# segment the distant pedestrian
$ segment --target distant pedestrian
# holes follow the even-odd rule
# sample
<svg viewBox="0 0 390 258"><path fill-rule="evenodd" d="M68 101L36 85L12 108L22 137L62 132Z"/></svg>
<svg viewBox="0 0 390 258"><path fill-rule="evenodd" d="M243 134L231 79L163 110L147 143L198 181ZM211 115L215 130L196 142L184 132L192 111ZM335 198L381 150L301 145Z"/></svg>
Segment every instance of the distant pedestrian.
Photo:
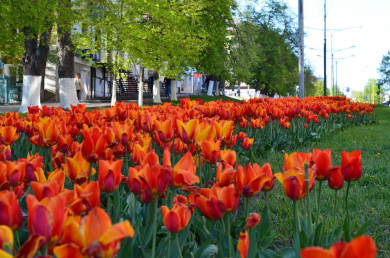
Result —
<svg viewBox="0 0 390 258"><path fill-rule="evenodd" d="M171 91L171 79L169 79L165 77L164 79L165 87L166 96L169 97L170 97Z"/></svg>
<svg viewBox="0 0 390 258"><path fill-rule="evenodd" d="M79 73L76 73L75 78L75 86L78 99L80 100L82 92L84 92L82 83L81 78Z"/></svg>

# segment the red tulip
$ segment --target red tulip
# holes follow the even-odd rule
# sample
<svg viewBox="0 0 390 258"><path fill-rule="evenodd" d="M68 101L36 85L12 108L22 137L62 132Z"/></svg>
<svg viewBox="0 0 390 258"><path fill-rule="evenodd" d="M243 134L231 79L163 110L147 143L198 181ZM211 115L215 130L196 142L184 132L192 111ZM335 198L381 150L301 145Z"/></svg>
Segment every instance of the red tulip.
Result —
<svg viewBox="0 0 390 258"><path fill-rule="evenodd" d="M255 226L260 222L260 215L257 213L251 213L246 220L245 229L253 228Z"/></svg>
<svg viewBox="0 0 390 258"><path fill-rule="evenodd" d="M314 166L312 167L316 172L316 179L320 181L323 181L327 179L328 174L329 170L331 167L331 150L329 149L322 151L318 149L313 149L313 154Z"/></svg>
<svg viewBox="0 0 390 258"><path fill-rule="evenodd" d="M342 163L341 168L344 178L345 181L355 181L359 179L362 175L361 155L361 151L354 151L350 153L343 151L342 154Z"/></svg>
<svg viewBox="0 0 390 258"><path fill-rule="evenodd" d="M180 203L175 203L172 209L171 210L166 206L161 206L161 208L163 215L163 219L164 225L167 229L168 230L173 233L177 233L183 230L188 224L191 218L192 213L190 209L185 205Z"/></svg>
<svg viewBox="0 0 390 258"><path fill-rule="evenodd" d="M338 190L343 188L344 184L344 180L343 175L341 171L341 167L334 167L330 169L328 180L328 184L331 189Z"/></svg>
<svg viewBox="0 0 390 258"><path fill-rule="evenodd" d="M59 196L43 199L40 203L33 195L29 194L27 197L28 218L27 223L30 234L35 234L41 236L45 238L45 243L50 246L55 244L59 239L62 233L64 220L65 216L65 197Z"/></svg>
<svg viewBox="0 0 390 258"><path fill-rule="evenodd" d="M196 175L196 168L193 156L190 152L187 152L177 163L173 169L173 186L177 188L181 188L182 187L199 183L199 179Z"/></svg>
<svg viewBox="0 0 390 258"><path fill-rule="evenodd" d="M14 231L16 231L22 225L23 221L22 211L21 210L18 203L16 196L14 192L4 191L0 191L0 225L5 225L9 227Z"/></svg>
<svg viewBox="0 0 390 258"><path fill-rule="evenodd" d="M282 185L287 196L289 198L294 201L304 198L306 195L306 187L305 176L303 173L299 173L294 171L288 171L290 172L280 173L276 173L275 176ZM314 186L315 182L315 175L314 171L309 171L309 191L311 191Z"/></svg>
<svg viewBox="0 0 390 258"><path fill-rule="evenodd" d="M357 257L372 258L376 257L377 249L375 243L371 237L365 236L360 236L349 242L351 243L340 242L333 244L329 250L319 247L310 247L302 249L300 254L302 258L311 258L315 257L332 258L355 258Z"/></svg>
<svg viewBox="0 0 390 258"><path fill-rule="evenodd" d="M98 178L100 186L100 189L105 192L108 193L114 192L118 187L122 179L121 168L122 170L123 160L111 161L100 160L99 163L99 171Z"/></svg>
<svg viewBox="0 0 390 258"><path fill-rule="evenodd" d="M240 232L240 234L237 248L242 258L246 258L247 256L248 251L249 247L249 236L247 230L244 229L244 230Z"/></svg>
<svg viewBox="0 0 390 258"><path fill-rule="evenodd" d="M246 150L248 150L252 147L254 140L254 138L249 138L245 137L243 140L242 144L242 148Z"/></svg>

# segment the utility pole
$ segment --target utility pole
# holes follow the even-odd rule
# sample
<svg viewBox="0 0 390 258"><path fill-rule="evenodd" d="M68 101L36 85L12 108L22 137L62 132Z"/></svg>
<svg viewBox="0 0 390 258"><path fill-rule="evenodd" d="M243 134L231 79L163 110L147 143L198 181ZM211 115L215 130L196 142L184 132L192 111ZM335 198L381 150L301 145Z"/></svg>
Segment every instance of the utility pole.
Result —
<svg viewBox="0 0 390 258"><path fill-rule="evenodd" d="M305 97L304 76L304 29L303 4L303 0L298 0L299 23L299 98L303 98Z"/></svg>
<svg viewBox="0 0 390 258"><path fill-rule="evenodd" d="M324 0L324 96L328 95L327 94L326 90L327 88L327 83L326 76L327 78L326 71L326 0Z"/></svg>

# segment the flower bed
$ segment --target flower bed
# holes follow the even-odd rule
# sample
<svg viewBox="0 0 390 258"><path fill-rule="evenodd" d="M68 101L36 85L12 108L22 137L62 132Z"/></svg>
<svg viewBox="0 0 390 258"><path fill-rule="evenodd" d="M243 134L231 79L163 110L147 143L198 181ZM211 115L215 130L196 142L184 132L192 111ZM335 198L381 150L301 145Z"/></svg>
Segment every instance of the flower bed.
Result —
<svg viewBox="0 0 390 258"><path fill-rule="evenodd" d="M209 256L215 253L219 257L247 256L254 257L258 254L262 256L293 255L309 257L315 253L332 254L332 250L316 248L304 249L313 246L328 248L341 237L341 230L336 229L331 235L324 236L322 226L317 219L321 188L324 181L336 192L347 184L346 208L351 182L359 179L362 173L360 151L342 153L342 165L332 166L330 150L286 154L282 173L273 173L270 164L257 164L258 156L272 149L292 150L309 140L315 140L351 124L372 123L374 119L370 115L374 108L367 104L355 103L343 97L308 98L254 99L240 103L218 101L205 103L184 98L176 108L170 104L141 108L134 104L117 103L113 108L88 112L83 105L74 106L68 111L46 107L30 108L26 117L20 117L18 113L8 113L0 119L0 213L0 255L54 255L58 257L84 257L95 256L148 257ZM271 195L276 180L281 183L286 194L292 201L294 245L277 251L270 247L273 239L266 197L263 211L250 211L248 200L259 195ZM343 235L348 244L336 244L340 255L357 253L363 247L375 256L375 244L369 236L351 240L349 216L347 207ZM317 181L320 189L315 203L310 202L308 196ZM305 201L305 210L298 211L297 203Z"/></svg>

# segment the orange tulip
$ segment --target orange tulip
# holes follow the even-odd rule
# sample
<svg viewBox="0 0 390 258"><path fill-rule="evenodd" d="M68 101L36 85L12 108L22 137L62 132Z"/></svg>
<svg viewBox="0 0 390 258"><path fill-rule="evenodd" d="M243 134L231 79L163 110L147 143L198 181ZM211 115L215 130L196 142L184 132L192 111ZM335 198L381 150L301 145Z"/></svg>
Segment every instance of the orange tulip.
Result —
<svg viewBox="0 0 390 258"><path fill-rule="evenodd" d="M310 247L302 249L300 254L302 258L322 257L325 258L353 258L357 257L372 258L376 257L377 249L375 243L371 237L365 236L360 236L349 242L351 243L340 242L333 244L329 250L319 247Z"/></svg>
<svg viewBox="0 0 390 258"><path fill-rule="evenodd" d="M238 139L242 141L243 140L245 140L243 139L247 137L247 133L245 133L241 131L240 131L238 135Z"/></svg>
<svg viewBox="0 0 390 258"><path fill-rule="evenodd" d="M21 210L18 203L16 196L14 192L6 191L0 191L0 225L5 225L9 227L14 231L16 231L22 225L23 221L22 211ZM1 249L1 244L0 247Z"/></svg>
<svg viewBox="0 0 390 258"><path fill-rule="evenodd" d="M0 225L0 257L4 258L8 258L8 257L12 258L13 256L11 255L13 251L14 243L14 239L13 232L10 227L9 227L5 225ZM6 251L4 250L5 248L6 250Z"/></svg>
<svg viewBox="0 0 390 258"><path fill-rule="evenodd" d="M166 206L161 206L161 208L163 215L163 219L164 225L167 229L168 230L173 233L177 233L183 230L188 224L191 218L192 213L190 209L185 205L180 203L175 203L172 209L171 210Z"/></svg>
<svg viewBox="0 0 390 258"><path fill-rule="evenodd" d="M156 125L157 134L162 143L171 142L174 136L174 126L173 121L172 119L168 119L161 123L157 121L155 121Z"/></svg>
<svg viewBox="0 0 390 258"><path fill-rule="evenodd" d="M19 134L17 134L17 130L16 127L12 126L4 126L0 127L0 145L11 145L19 138Z"/></svg>
<svg viewBox="0 0 390 258"><path fill-rule="evenodd" d="M362 175L361 155L361 151L354 151L350 153L343 151L342 154L342 159L341 170L343 174L345 182L346 181L355 181L359 179Z"/></svg>
<svg viewBox="0 0 390 258"><path fill-rule="evenodd" d="M199 179L196 175L196 167L193 156L190 152L188 152L178 161L173 169L173 186L177 188L179 188L190 185L195 185L193 184L199 183Z"/></svg>
<svg viewBox="0 0 390 258"><path fill-rule="evenodd" d="M344 184L344 180L343 175L341 171L341 167L334 167L330 169L329 174L328 180L328 184L331 189L338 190L343 188Z"/></svg>
<svg viewBox="0 0 390 258"><path fill-rule="evenodd" d="M235 168L236 164L236 152L233 150L223 150L221 151L220 152L221 162L225 164L228 164Z"/></svg>
<svg viewBox="0 0 390 258"><path fill-rule="evenodd" d="M215 178L216 180L216 184L217 182L220 187L231 185L229 184L234 183L236 182L236 176L237 172L231 165L227 164L224 167L223 164L220 162L217 163L216 174Z"/></svg>
<svg viewBox="0 0 390 258"><path fill-rule="evenodd" d="M242 148L246 150L248 150L252 147L254 140L254 138L249 138L245 137L243 140L242 144Z"/></svg>
<svg viewBox="0 0 390 258"><path fill-rule="evenodd" d="M28 183L29 182L33 181L37 181L41 182L46 180L45 176L42 169L43 167L43 157L41 156L37 153L34 155L30 155L29 152L26 159L21 159L25 164L25 177Z"/></svg>
<svg viewBox="0 0 390 258"><path fill-rule="evenodd" d="M98 207L100 207L100 192L99 183L96 181L92 181L90 182L86 182L82 185L74 184L74 201L71 203L70 208L75 214L80 215L87 213L93 208Z"/></svg>
<svg viewBox="0 0 390 258"><path fill-rule="evenodd" d="M65 214L65 198L61 196L46 198L39 202L34 195L29 194L27 197L27 202L28 214L27 223L29 230L30 234L34 234L45 237L45 243L50 246L56 244L62 233Z"/></svg>
<svg viewBox="0 0 390 258"><path fill-rule="evenodd" d="M96 172L94 168L90 171L90 164L87 160L83 158L81 152L77 152L75 156L73 158L67 157L66 159L66 163L64 167L64 170L67 177L74 183L81 184L89 180L89 177L95 174Z"/></svg>
<svg viewBox="0 0 390 258"><path fill-rule="evenodd" d="M220 154L220 140L219 140L216 142L209 140L207 141L203 141L200 143L201 149L201 154L205 161L209 163L214 164L218 161Z"/></svg>
<svg viewBox="0 0 390 258"><path fill-rule="evenodd" d="M320 181L323 181L327 179L328 174L329 170L331 167L331 150L329 149L323 150L325 151L321 151L318 149L313 149L313 154L314 166L312 167L316 172L316 179Z"/></svg>
<svg viewBox="0 0 390 258"><path fill-rule="evenodd" d="M132 167L129 167L128 186L131 192L135 194L140 194L145 188L145 184L143 180L140 176L140 175L139 171Z"/></svg>
<svg viewBox="0 0 390 258"><path fill-rule="evenodd" d="M9 161L11 158L11 147L8 145L1 145L0 143L0 162L2 162Z"/></svg>
<svg viewBox="0 0 390 258"><path fill-rule="evenodd" d="M260 191L267 192L273 189L276 178L272 173L271 167L269 163L264 164L260 169L259 165L256 163L254 163L253 166L254 170L258 172L256 173L262 174L262 178L261 183L262 186Z"/></svg>
<svg viewBox="0 0 390 258"><path fill-rule="evenodd" d="M225 214L226 210L226 209L223 204L221 206L221 201L217 199L215 195L211 193L211 189L209 189L203 188L205 189L200 189L200 192L196 194L190 194L189 199L193 201L196 205L202 212L204 216L211 220L217 220L221 218Z"/></svg>
<svg viewBox="0 0 390 258"><path fill-rule="evenodd" d="M260 221L260 215L257 213L251 213L246 220L245 229L247 229L255 227Z"/></svg>
<svg viewBox="0 0 390 258"><path fill-rule="evenodd" d="M43 118L45 119L40 119L39 123L37 123L37 128L38 134L37 134L30 138L30 142L34 144L39 147L43 147L46 148L51 146L57 143L58 135L59 135L59 131L55 123L52 121L47 117Z"/></svg>
<svg viewBox="0 0 390 258"><path fill-rule="evenodd" d="M216 130L214 126L212 126L205 122L203 122L199 124L199 129L195 131L195 137L194 135L195 142L199 144L200 142L209 140L214 141L216 134Z"/></svg>
<svg viewBox="0 0 390 258"><path fill-rule="evenodd" d="M64 136L60 134L58 137L58 141L56 145L57 149L63 153L69 153L67 152L71 149L72 141L72 136L69 134L68 134Z"/></svg>
<svg viewBox="0 0 390 258"><path fill-rule="evenodd" d="M237 186L240 192L244 197L249 198L254 196L261 190L262 186L262 182L266 182L267 181L263 180L264 172L263 174L261 170L256 170L249 164L245 167L245 171L241 165L238 165L237 172L236 183L237 181Z"/></svg>
<svg viewBox="0 0 390 258"><path fill-rule="evenodd" d="M178 131L179 136L182 141L187 144L193 141L195 136L195 131L197 130L199 123L198 119L193 119L189 121L185 124L180 120L178 119L176 120Z"/></svg>
<svg viewBox="0 0 390 258"><path fill-rule="evenodd" d="M148 145L142 146L140 144L136 143L135 145L134 143L133 152L132 150L131 160L134 165L136 165L140 164L146 154L149 150L150 148Z"/></svg>
<svg viewBox="0 0 390 258"><path fill-rule="evenodd" d="M100 160L99 163L99 171L98 178L101 190L107 193L110 193L115 191L118 187L122 179L121 168L122 170L123 160L111 161Z"/></svg>
<svg viewBox="0 0 390 258"><path fill-rule="evenodd" d="M304 165L305 163L309 165L312 157L312 153L299 153L295 152L288 155L287 152L284 156L284 161L283 170L284 172L291 171L300 172L304 173Z"/></svg>
<svg viewBox="0 0 390 258"><path fill-rule="evenodd" d="M89 162L93 163L97 163L97 162L103 155L104 150L106 149L107 145L106 139L100 135L100 133L95 131L91 134L85 131L83 132L84 138L84 140L82 144L82 151L81 151L83 155Z"/></svg>
<svg viewBox="0 0 390 258"><path fill-rule="evenodd" d="M65 224L63 237L61 241L62 245L58 246L53 249L54 254L59 258L76 257L115 257L120 248L120 243L127 237L134 237L134 231L130 224L127 220L113 225L110 218L104 210L98 207L96 207L89 212L82 220L78 217L73 218L69 218Z"/></svg>
<svg viewBox="0 0 390 258"><path fill-rule="evenodd" d="M243 229L240 233L238 244L237 248L242 258L246 258L247 256L248 251L249 247L249 236L247 230Z"/></svg>
<svg viewBox="0 0 390 258"><path fill-rule="evenodd" d="M65 181L65 176L64 172L60 171L56 171L58 172L54 172L50 175L51 179L47 181L42 183L36 182L34 181L30 182L31 186L32 189L38 201L40 201L45 198L48 197L53 197L59 194L63 189Z"/></svg>
<svg viewBox="0 0 390 258"><path fill-rule="evenodd" d="M282 174L283 173L276 173L275 176L282 185L287 196L289 198L294 201L304 198L306 195L306 188L305 177L304 173L301 173L293 171L289 171ZM311 191L314 186L315 182L315 172L313 171L309 171L309 191Z"/></svg>
<svg viewBox="0 0 390 258"><path fill-rule="evenodd" d="M17 186L24 182L25 176L25 163L20 161L16 161L10 162L11 161L6 161L6 177L10 186Z"/></svg>
<svg viewBox="0 0 390 258"><path fill-rule="evenodd" d="M226 143L230 141L234 128L234 121L230 120L229 120L221 123L216 121L214 121L214 126L216 129L216 133L218 138L222 140L223 143Z"/></svg>
<svg viewBox="0 0 390 258"><path fill-rule="evenodd" d="M239 195L239 193L237 189L236 189L234 184L230 184L229 186L220 187L218 184L214 184L211 189L212 194L217 197L221 204L223 204L227 213L235 212L238 207Z"/></svg>

